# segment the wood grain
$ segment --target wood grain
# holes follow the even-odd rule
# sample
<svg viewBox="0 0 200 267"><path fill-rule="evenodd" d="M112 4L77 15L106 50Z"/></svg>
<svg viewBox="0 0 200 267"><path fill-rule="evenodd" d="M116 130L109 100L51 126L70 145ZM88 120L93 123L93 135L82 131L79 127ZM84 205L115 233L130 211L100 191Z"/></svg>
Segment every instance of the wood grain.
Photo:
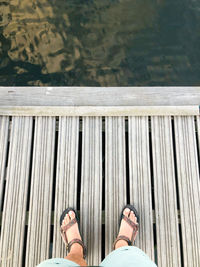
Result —
<svg viewBox="0 0 200 267"><path fill-rule="evenodd" d="M27 201L27 195L29 174L30 158L31 145L32 133L32 117L17 117L12 119L11 137L10 144L10 150L8 162L8 166L6 186L4 205L2 220L1 236L0 245L0 251L1 267L10 267L17 266L22 267L23 253L24 246L25 226L25 221Z"/></svg>
<svg viewBox="0 0 200 267"><path fill-rule="evenodd" d="M126 191L126 175L125 152L125 117L106 117L105 120L105 255L107 255L112 251L113 247L113 243L118 234L119 228L119 218L123 207L127 204Z"/></svg>
<svg viewBox="0 0 200 267"><path fill-rule="evenodd" d="M153 228L152 198L151 191L151 182L149 150L149 132L148 117L128 117L128 133L129 167L130 198L130 203L133 204L138 211L140 218L140 226L137 238L135 244L144 251L154 261L154 251Z"/></svg>
<svg viewBox="0 0 200 267"><path fill-rule="evenodd" d="M102 221L102 119L99 117L83 117L82 134L82 157L81 180L81 200L80 207L81 229L82 230L84 243L87 245L88 253L87 259L88 265L98 265L101 261Z"/></svg>
<svg viewBox="0 0 200 267"><path fill-rule="evenodd" d="M180 245L178 223L177 202L177 198L175 184L174 158L172 138L172 130L171 117L169 116L161 117L151 117L152 144L154 184L155 206L156 227L157 249L158 266L163 267L167 266L170 267L176 267L181 266L180 252Z"/></svg>
<svg viewBox="0 0 200 267"><path fill-rule="evenodd" d="M27 235L26 258L26 267L34 267L42 261L49 258L50 235L51 227L51 216L52 200L54 157L55 133L55 117L37 117L35 120L35 128L34 145L33 152L32 171L31 182L30 203L29 212L28 231Z"/></svg>
<svg viewBox="0 0 200 267"><path fill-rule="evenodd" d="M178 182L180 201L181 231L182 235L182 241L184 262L184 266L188 266L193 267L200 266L200 226L199 222L200 220L200 185L198 163L195 131L194 118L193 116L189 117L174 117L175 129L175 138L176 146L177 164Z"/></svg>
<svg viewBox="0 0 200 267"><path fill-rule="evenodd" d="M43 107L37 106L0 106L0 115L7 116L92 116L90 117L97 116L118 116L116 117L123 116L156 116L173 115L178 116L195 115L199 115L199 106L139 106L108 106L110 107L104 106L67 106L63 107L55 106L41 106Z"/></svg>
<svg viewBox="0 0 200 267"><path fill-rule="evenodd" d="M60 217L63 211L69 207L77 208L77 183L78 161L78 153L79 131L79 118L75 117L60 117L59 120L58 148L57 153L56 179L55 199L54 216L54 223L53 246L53 257L66 257L67 253L65 246L61 237L60 228Z"/></svg>
<svg viewBox="0 0 200 267"><path fill-rule="evenodd" d="M5 117L7 116L3 117L0 117L0 208L2 207L3 197L3 191L5 179L6 167L6 159L8 143L9 122L9 117Z"/></svg>
<svg viewBox="0 0 200 267"><path fill-rule="evenodd" d="M183 105L200 105L200 87L0 87L0 106L66 106L137 106L172 105L176 106Z"/></svg>

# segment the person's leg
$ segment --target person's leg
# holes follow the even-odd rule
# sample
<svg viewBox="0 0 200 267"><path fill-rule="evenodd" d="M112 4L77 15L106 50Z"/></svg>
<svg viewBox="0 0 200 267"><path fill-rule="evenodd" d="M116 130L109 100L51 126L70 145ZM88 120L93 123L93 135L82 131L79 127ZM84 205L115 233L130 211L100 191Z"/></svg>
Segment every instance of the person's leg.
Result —
<svg viewBox="0 0 200 267"><path fill-rule="evenodd" d="M120 225L120 227L119 231L118 236L125 236L129 238L130 241L132 238L133 229L123 218ZM128 217L133 223L137 225L137 219L134 213L128 208L126 208L123 212L124 216ZM118 240L116 244L114 249L121 248L119 247L127 246L128 244L128 242L124 240ZM136 237L138 232L137 231L133 237L133 242L135 241Z"/></svg>
<svg viewBox="0 0 200 267"><path fill-rule="evenodd" d="M71 248L70 253L68 253L68 255L64 258L66 259L74 262L80 265L81 266L87 266L87 264L83 257L83 251L82 247L78 244L73 244Z"/></svg>
<svg viewBox="0 0 200 267"><path fill-rule="evenodd" d="M114 250L104 259L100 265L101 266L108 267L120 267L124 266L129 267L156 267L156 266L144 252L138 248L134 246L128 246L128 242L124 240L118 240L115 245ZM124 219L122 219L120 227L118 236L125 236L129 238L130 241L132 239L133 229ZM131 212L128 208L123 211L124 216L128 217L133 223L137 225L137 219L132 210ZM137 233L136 231L133 237L133 241L135 241Z"/></svg>
<svg viewBox="0 0 200 267"><path fill-rule="evenodd" d="M72 267L81 266L79 265L73 261L62 258L51 258L53 259L49 259L42 262L38 265L36 266L39 267Z"/></svg>
<svg viewBox="0 0 200 267"><path fill-rule="evenodd" d="M87 266L87 264L83 257L83 249L81 245L77 243L73 243L75 244L72 244L71 249L67 256L64 258L66 259L74 262L80 265L81 266ZM70 227L65 234L67 235L67 238L68 242L69 242L74 239L81 239L80 233L78 228L78 224L76 223ZM65 217L63 221L62 226L64 226L68 224L72 220L75 218L75 213L72 211L70 211Z"/></svg>
<svg viewBox="0 0 200 267"><path fill-rule="evenodd" d="M101 262L100 266L107 267L125 267L123 266L130 267L156 267L155 263L140 249L134 246L123 246L113 251Z"/></svg>
<svg viewBox="0 0 200 267"><path fill-rule="evenodd" d="M44 261L39 264L38 267L54 267L58 266L62 267L83 266L87 266L87 264L83 257L83 247L78 243L73 243L71 246L70 252L68 254L65 258L55 258ZM70 221L71 221L75 218L75 214L74 211L70 210L66 215L63 220L61 226L62 228L67 225L68 229L64 233L67 240L69 244L73 239L77 239L81 240L81 238L77 222L76 223L72 222L70 226Z"/></svg>

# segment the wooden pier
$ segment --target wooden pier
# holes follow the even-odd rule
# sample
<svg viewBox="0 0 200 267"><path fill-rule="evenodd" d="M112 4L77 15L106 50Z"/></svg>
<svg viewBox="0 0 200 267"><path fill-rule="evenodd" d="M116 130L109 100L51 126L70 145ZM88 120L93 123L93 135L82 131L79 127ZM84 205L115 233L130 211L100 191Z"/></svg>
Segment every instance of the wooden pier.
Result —
<svg viewBox="0 0 200 267"><path fill-rule="evenodd" d="M118 232L120 211L126 203L134 204L140 214L140 226L136 245L143 250L161 267L200 267L200 122L199 108L200 100L200 88L164 88L162 92L157 88L92 88L10 88L2 87L0 91L0 242L0 267L34 267L43 260L54 257L64 257L66 253L59 230L60 215L64 209L70 206L79 210L81 223L81 233L88 250L87 262L91 265L98 265L101 261L112 249L112 244Z"/></svg>

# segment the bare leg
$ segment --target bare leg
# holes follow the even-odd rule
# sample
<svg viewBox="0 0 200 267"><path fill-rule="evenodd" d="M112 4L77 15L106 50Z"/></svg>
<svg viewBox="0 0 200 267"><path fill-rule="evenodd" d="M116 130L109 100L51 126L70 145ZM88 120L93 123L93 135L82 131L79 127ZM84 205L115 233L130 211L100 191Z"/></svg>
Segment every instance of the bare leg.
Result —
<svg viewBox="0 0 200 267"><path fill-rule="evenodd" d="M83 259L83 255L79 254L75 251L71 251L73 250L71 249L70 253L64 258L72 261L80 265L81 266L87 266L87 264L85 260Z"/></svg>

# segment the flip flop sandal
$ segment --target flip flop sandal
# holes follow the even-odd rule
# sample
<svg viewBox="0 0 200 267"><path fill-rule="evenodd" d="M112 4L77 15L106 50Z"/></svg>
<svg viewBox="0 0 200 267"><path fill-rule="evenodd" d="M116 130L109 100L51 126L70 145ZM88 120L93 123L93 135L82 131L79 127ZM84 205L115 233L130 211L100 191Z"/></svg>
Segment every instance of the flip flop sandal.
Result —
<svg viewBox="0 0 200 267"><path fill-rule="evenodd" d="M67 251L70 252L72 244L77 243L78 243L82 246L83 250L83 257L85 260L86 256L87 250L82 240L76 238L68 242L67 237L65 233L66 233L68 229L76 223L78 223L79 228L80 228L80 224L78 215L76 211L72 208L66 208L68 209L64 210L60 218L60 229L62 238L64 243L65 243ZM66 225L62 227L62 223L64 218L65 218L66 214L70 212L68 211L74 211L75 215L75 218L72 220Z"/></svg>
<svg viewBox="0 0 200 267"><path fill-rule="evenodd" d="M121 223L122 219L123 219L132 227L133 231L132 235L131 240L126 236L122 235L118 236L114 242L113 244L113 248L115 251L115 247L116 243L120 240L123 240L127 242L129 246L131 246L133 245L133 241L137 233L139 227L139 216L137 211L134 207L133 205L126 205L123 209L121 213L119 224L120 227ZM127 217L126 216L125 217L123 213L126 208L128 208L132 211L133 211L137 219L137 222L138 224L136 224Z"/></svg>

